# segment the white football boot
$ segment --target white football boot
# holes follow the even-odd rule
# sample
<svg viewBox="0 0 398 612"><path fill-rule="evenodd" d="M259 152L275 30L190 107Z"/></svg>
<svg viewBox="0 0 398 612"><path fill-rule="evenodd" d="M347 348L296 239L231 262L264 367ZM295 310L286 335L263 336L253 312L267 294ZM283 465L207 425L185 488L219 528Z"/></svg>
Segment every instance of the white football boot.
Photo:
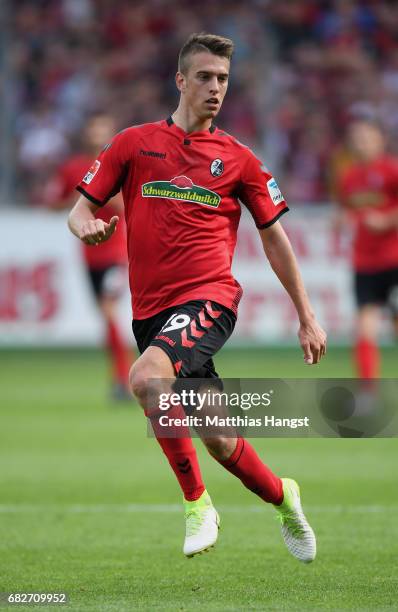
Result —
<svg viewBox="0 0 398 612"><path fill-rule="evenodd" d="M220 521L219 516L212 504L209 494L205 490L199 499L194 501L190 501L184 500L186 524L186 534L183 549L184 554L188 557L192 557L197 554L207 551L214 546L217 540Z"/></svg>
<svg viewBox="0 0 398 612"><path fill-rule="evenodd" d="M316 553L316 540L315 535L306 518L301 506L299 485L293 479L282 478L284 498L280 506L274 506L278 513L278 517L281 523L281 530L286 545L291 554L304 563L310 563L315 559Z"/></svg>

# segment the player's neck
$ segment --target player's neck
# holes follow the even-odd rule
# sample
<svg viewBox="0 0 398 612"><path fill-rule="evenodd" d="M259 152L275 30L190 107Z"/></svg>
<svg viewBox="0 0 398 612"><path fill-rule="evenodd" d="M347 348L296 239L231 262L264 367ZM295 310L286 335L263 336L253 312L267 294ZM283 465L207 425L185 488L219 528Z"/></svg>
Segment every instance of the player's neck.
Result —
<svg viewBox="0 0 398 612"><path fill-rule="evenodd" d="M211 126L212 122L212 118L204 119L199 118L188 108L183 108L180 104L176 111L172 115L173 120L176 125L187 133L208 130Z"/></svg>

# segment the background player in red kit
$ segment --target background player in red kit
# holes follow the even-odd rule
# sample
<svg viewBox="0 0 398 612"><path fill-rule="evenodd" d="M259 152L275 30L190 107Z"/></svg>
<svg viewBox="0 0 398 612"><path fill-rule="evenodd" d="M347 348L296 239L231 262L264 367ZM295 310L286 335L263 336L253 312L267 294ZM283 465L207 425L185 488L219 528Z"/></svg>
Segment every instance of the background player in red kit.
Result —
<svg viewBox="0 0 398 612"><path fill-rule="evenodd" d="M178 109L166 120L129 128L118 134L95 162L94 171L77 186L82 195L68 218L71 231L88 245L102 242L112 235L115 226L94 218L94 212L121 188L123 193L127 230L134 331L141 354L131 371L132 389L151 421L160 446L165 453L183 491L186 516L185 555L192 556L205 550L216 543L219 519L203 482L194 446L190 437L167 438L159 426L159 407L153 399L158 393L157 380L195 378L218 380L212 357L220 349L233 331L242 290L232 275L231 266L242 204L248 208L259 230L266 254L274 270L295 304L300 321L299 335L306 363L318 363L325 351L327 337L315 320L290 244L278 220L288 210L276 181L249 149L211 123L221 107L227 89L233 41L213 35L191 35L180 52L176 82L180 95ZM298 485L292 480L279 478L263 463L251 445L243 437L201 437L212 456L260 498L274 505L281 520L285 543L292 554L303 562L313 561L316 553L315 536L302 511ZM180 405L169 410L169 416L185 416Z"/></svg>
<svg viewBox="0 0 398 612"><path fill-rule="evenodd" d="M380 126L373 122L365 120L356 120L349 127L349 143L358 160L341 175L338 191L340 202L354 231L352 255L353 259L355 294L358 311L357 318L357 335L354 355L358 377L363 378L375 378L379 376L379 350L377 344L377 337L381 306L388 306L393 316L396 334L398 335L398 160L385 153L385 138Z"/></svg>
<svg viewBox="0 0 398 612"><path fill-rule="evenodd" d="M121 400L130 398L128 379L131 359L131 355L119 327L117 313L117 305L126 283L127 255L126 226L123 220L109 240L94 248L82 243L82 254L90 283L105 324L106 332L106 344L112 363L112 399ZM82 136L82 150L64 161L57 173L46 187L44 196L47 203L54 209L70 208L76 185L86 173L90 173L94 157L103 146L108 142L115 132L115 122L112 116L104 113L99 113L88 118ZM113 217L120 214L123 210L122 196L118 195L106 207L98 209L95 216L108 224Z"/></svg>

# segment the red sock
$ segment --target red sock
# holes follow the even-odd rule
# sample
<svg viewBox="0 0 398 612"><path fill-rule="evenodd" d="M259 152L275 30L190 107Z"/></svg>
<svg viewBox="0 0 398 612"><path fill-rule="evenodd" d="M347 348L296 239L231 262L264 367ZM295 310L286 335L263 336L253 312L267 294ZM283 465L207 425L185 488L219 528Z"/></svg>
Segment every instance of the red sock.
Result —
<svg viewBox="0 0 398 612"><path fill-rule="evenodd" d="M129 352L122 338L117 324L113 320L108 320L107 331L107 345L111 354L114 373L114 376L117 381L124 385L128 384L129 371L130 367L130 359Z"/></svg>
<svg viewBox="0 0 398 612"><path fill-rule="evenodd" d="M189 435L189 429L184 430L178 429L179 436L186 433L186 437L161 437L163 431L157 420L157 416L151 419L152 427L158 442L167 458L177 478L186 500L191 501L198 499L204 491L205 487L203 482L195 448ZM182 418L186 416L181 406L176 406L168 410L167 415L174 418Z"/></svg>
<svg viewBox="0 0 398 612"><path fill-rule="evenodd" d="M238 438L236 447L233 453L229 459L225 461L219 461L226 469L240 479L244 486L246 487L265 501L278 505L283 501L283 494L282 481L261 461L253 447L244 438Z"/></svg>
<svg viewBox="0 0 398 612"><path fill-rule="evenodd" d="M359 338L356 344L354 353L357 372L359 378L371 379L379 377L380 358L378 346L372 341L365 338Z"/></svg>

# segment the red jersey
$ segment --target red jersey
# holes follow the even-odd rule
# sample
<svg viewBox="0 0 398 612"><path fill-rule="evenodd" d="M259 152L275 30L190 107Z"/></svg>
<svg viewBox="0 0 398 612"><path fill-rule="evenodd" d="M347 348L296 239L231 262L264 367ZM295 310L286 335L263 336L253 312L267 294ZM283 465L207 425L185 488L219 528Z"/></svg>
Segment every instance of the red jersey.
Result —
<svg viewBox="0 0 398 612"><path fill-rule="evenodd" d="M357 163L349 167L347 171L342 175L339 190L342 203L347 207L354 222L353 263L355 270L362 272L375 272L398 267L398 229L394 228L381 232L375 232L367 228L365 224L366 217L375 211L382 214L389 214L394 211L398 211L398 160L388 157L384 157L369 163ZM354 208L350 200L355 200L358 206ZM360 206L361 198L363 198L364 205Z"/></svg>
<svg viewBox="0 0 398 612"><path fill-rule="evenodd" d="M78 190L99 207L122 188L127 226L130 281L134 319L147 318L166 308L197 299L213 300L235 311L243 291L232 275L231 268L241 210L239 200L248 207L258 228L270 226L288 209L274 179L249 149L221 130L213 126L207 130L187 134L170 119L129 128L118 134L93 164L91 173L78 185Z"/></svg>
<svg viewBox="0 0 398 612"><path fill-rule="evenodd" d="M97 269L106 267L116 264L127 264L127 250L126 227L122 217L114 233L109 240L95 247L82 243L82 249L84 258L88 267ZM89 169L92 163L92 158L85 154L77 154L66 161L60 168L58 173L49 189L49 194L52 200L64 201L69 200L75 191L76 186ZM120 215L122 208L122 203L115 202L104 208L98 210L96 217L108 222L115 215Z"/></svg>

